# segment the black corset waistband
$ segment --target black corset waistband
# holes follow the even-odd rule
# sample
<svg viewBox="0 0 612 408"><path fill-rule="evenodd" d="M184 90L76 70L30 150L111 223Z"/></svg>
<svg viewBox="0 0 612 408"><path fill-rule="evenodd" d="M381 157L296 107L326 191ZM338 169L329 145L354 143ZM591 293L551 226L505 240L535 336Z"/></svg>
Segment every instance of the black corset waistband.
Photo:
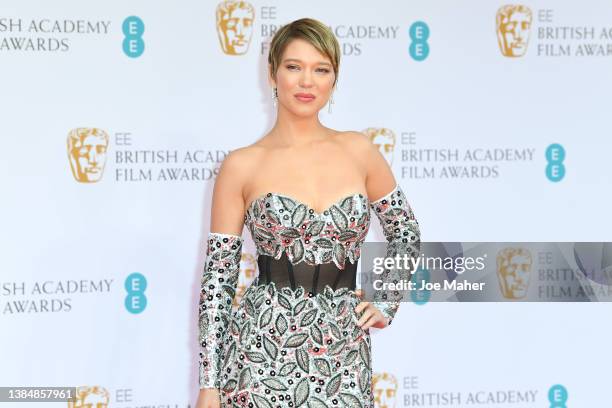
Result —
<svg viewBox="0 0 612 408"><path fill-rule="evenodd" d="M344 262L345 269L340 269L332 262L323 264L311 265L304 262L293 264L288 259L287 255L284 251L282 255L278 260L268 255L259 255L257 259L259 273L257 279L254 283L258 285L264 285L273 282L277 288L289 287L294 290L301 286L307 291L315 293L320 293L327 284L334 290L345 287L351 290L355 290L356 282L357 261L353 264L347 260Z"/></svg>

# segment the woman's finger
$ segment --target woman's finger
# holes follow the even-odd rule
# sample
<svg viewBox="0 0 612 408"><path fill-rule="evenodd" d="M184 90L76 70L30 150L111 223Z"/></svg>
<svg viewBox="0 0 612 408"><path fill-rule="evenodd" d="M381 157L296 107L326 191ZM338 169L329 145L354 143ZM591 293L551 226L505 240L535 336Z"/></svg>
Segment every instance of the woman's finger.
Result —
<svg viewBox="0 0 612 408"><path fill-rule="evenodd" d="M355 308L355 312L360 313L370 305L370 302L365 301L361 301Z"/></svg>
<svg viewBox="0 0 612 408"><path fill-rule="evenodd" d="M374 312L374 317L367 323L371 326L369 327L384 328L388 326L388 318L384 316L382 312L375 306L373 304L371 308Z"/></svg>
<svg viewBox="0 0 612 408"><path fill-rule="evenodd" d="M363 326L368 320L372 315L373 313L374 312L370 309L372 308L366 308L364 312L360 318L357 323L357 325L363 328Z"/></svg>

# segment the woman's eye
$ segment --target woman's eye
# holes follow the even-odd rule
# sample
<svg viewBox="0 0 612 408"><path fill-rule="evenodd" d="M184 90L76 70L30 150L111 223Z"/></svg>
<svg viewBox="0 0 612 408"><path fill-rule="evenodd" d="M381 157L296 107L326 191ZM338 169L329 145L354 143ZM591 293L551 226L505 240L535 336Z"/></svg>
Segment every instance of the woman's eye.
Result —
<svg viewBox="0 0 612 408"><path fill-rule="evenodd" d="M299 70L300 68L299 66L293 65L289 65L288 64L287 69L292 70ZM319 68L318 67L317 72L328 73L330 72L330 70L325 68Z"/></svg>

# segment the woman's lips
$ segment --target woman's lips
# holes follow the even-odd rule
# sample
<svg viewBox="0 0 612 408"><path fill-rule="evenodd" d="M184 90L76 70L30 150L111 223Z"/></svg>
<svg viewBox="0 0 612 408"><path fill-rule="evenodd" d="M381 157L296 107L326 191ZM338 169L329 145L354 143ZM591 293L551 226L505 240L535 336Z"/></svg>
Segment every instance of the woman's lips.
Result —
<svg viewBox="0 0 612 408"><path fill-rule="evenodd" d="M315 97L313 94L303 93L299 93L294 95L299 101L305 102L309 102L315 99Z"/></svg>

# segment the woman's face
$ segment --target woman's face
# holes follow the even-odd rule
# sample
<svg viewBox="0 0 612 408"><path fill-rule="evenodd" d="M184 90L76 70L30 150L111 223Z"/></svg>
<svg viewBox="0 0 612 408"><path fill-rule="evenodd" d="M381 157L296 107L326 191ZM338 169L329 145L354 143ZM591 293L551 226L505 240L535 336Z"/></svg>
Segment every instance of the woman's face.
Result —
<svg viewBox="0 0 612 408"><path fill-rule="evenodd" d="M301 39L293 39L286 47L276 74L276 78L270 78L271 87L277 87L279 109L284 108L299 116L308 116L316 114L327 102L332 92L335 76L330 59L322 54L306 41Z"/></svg>

